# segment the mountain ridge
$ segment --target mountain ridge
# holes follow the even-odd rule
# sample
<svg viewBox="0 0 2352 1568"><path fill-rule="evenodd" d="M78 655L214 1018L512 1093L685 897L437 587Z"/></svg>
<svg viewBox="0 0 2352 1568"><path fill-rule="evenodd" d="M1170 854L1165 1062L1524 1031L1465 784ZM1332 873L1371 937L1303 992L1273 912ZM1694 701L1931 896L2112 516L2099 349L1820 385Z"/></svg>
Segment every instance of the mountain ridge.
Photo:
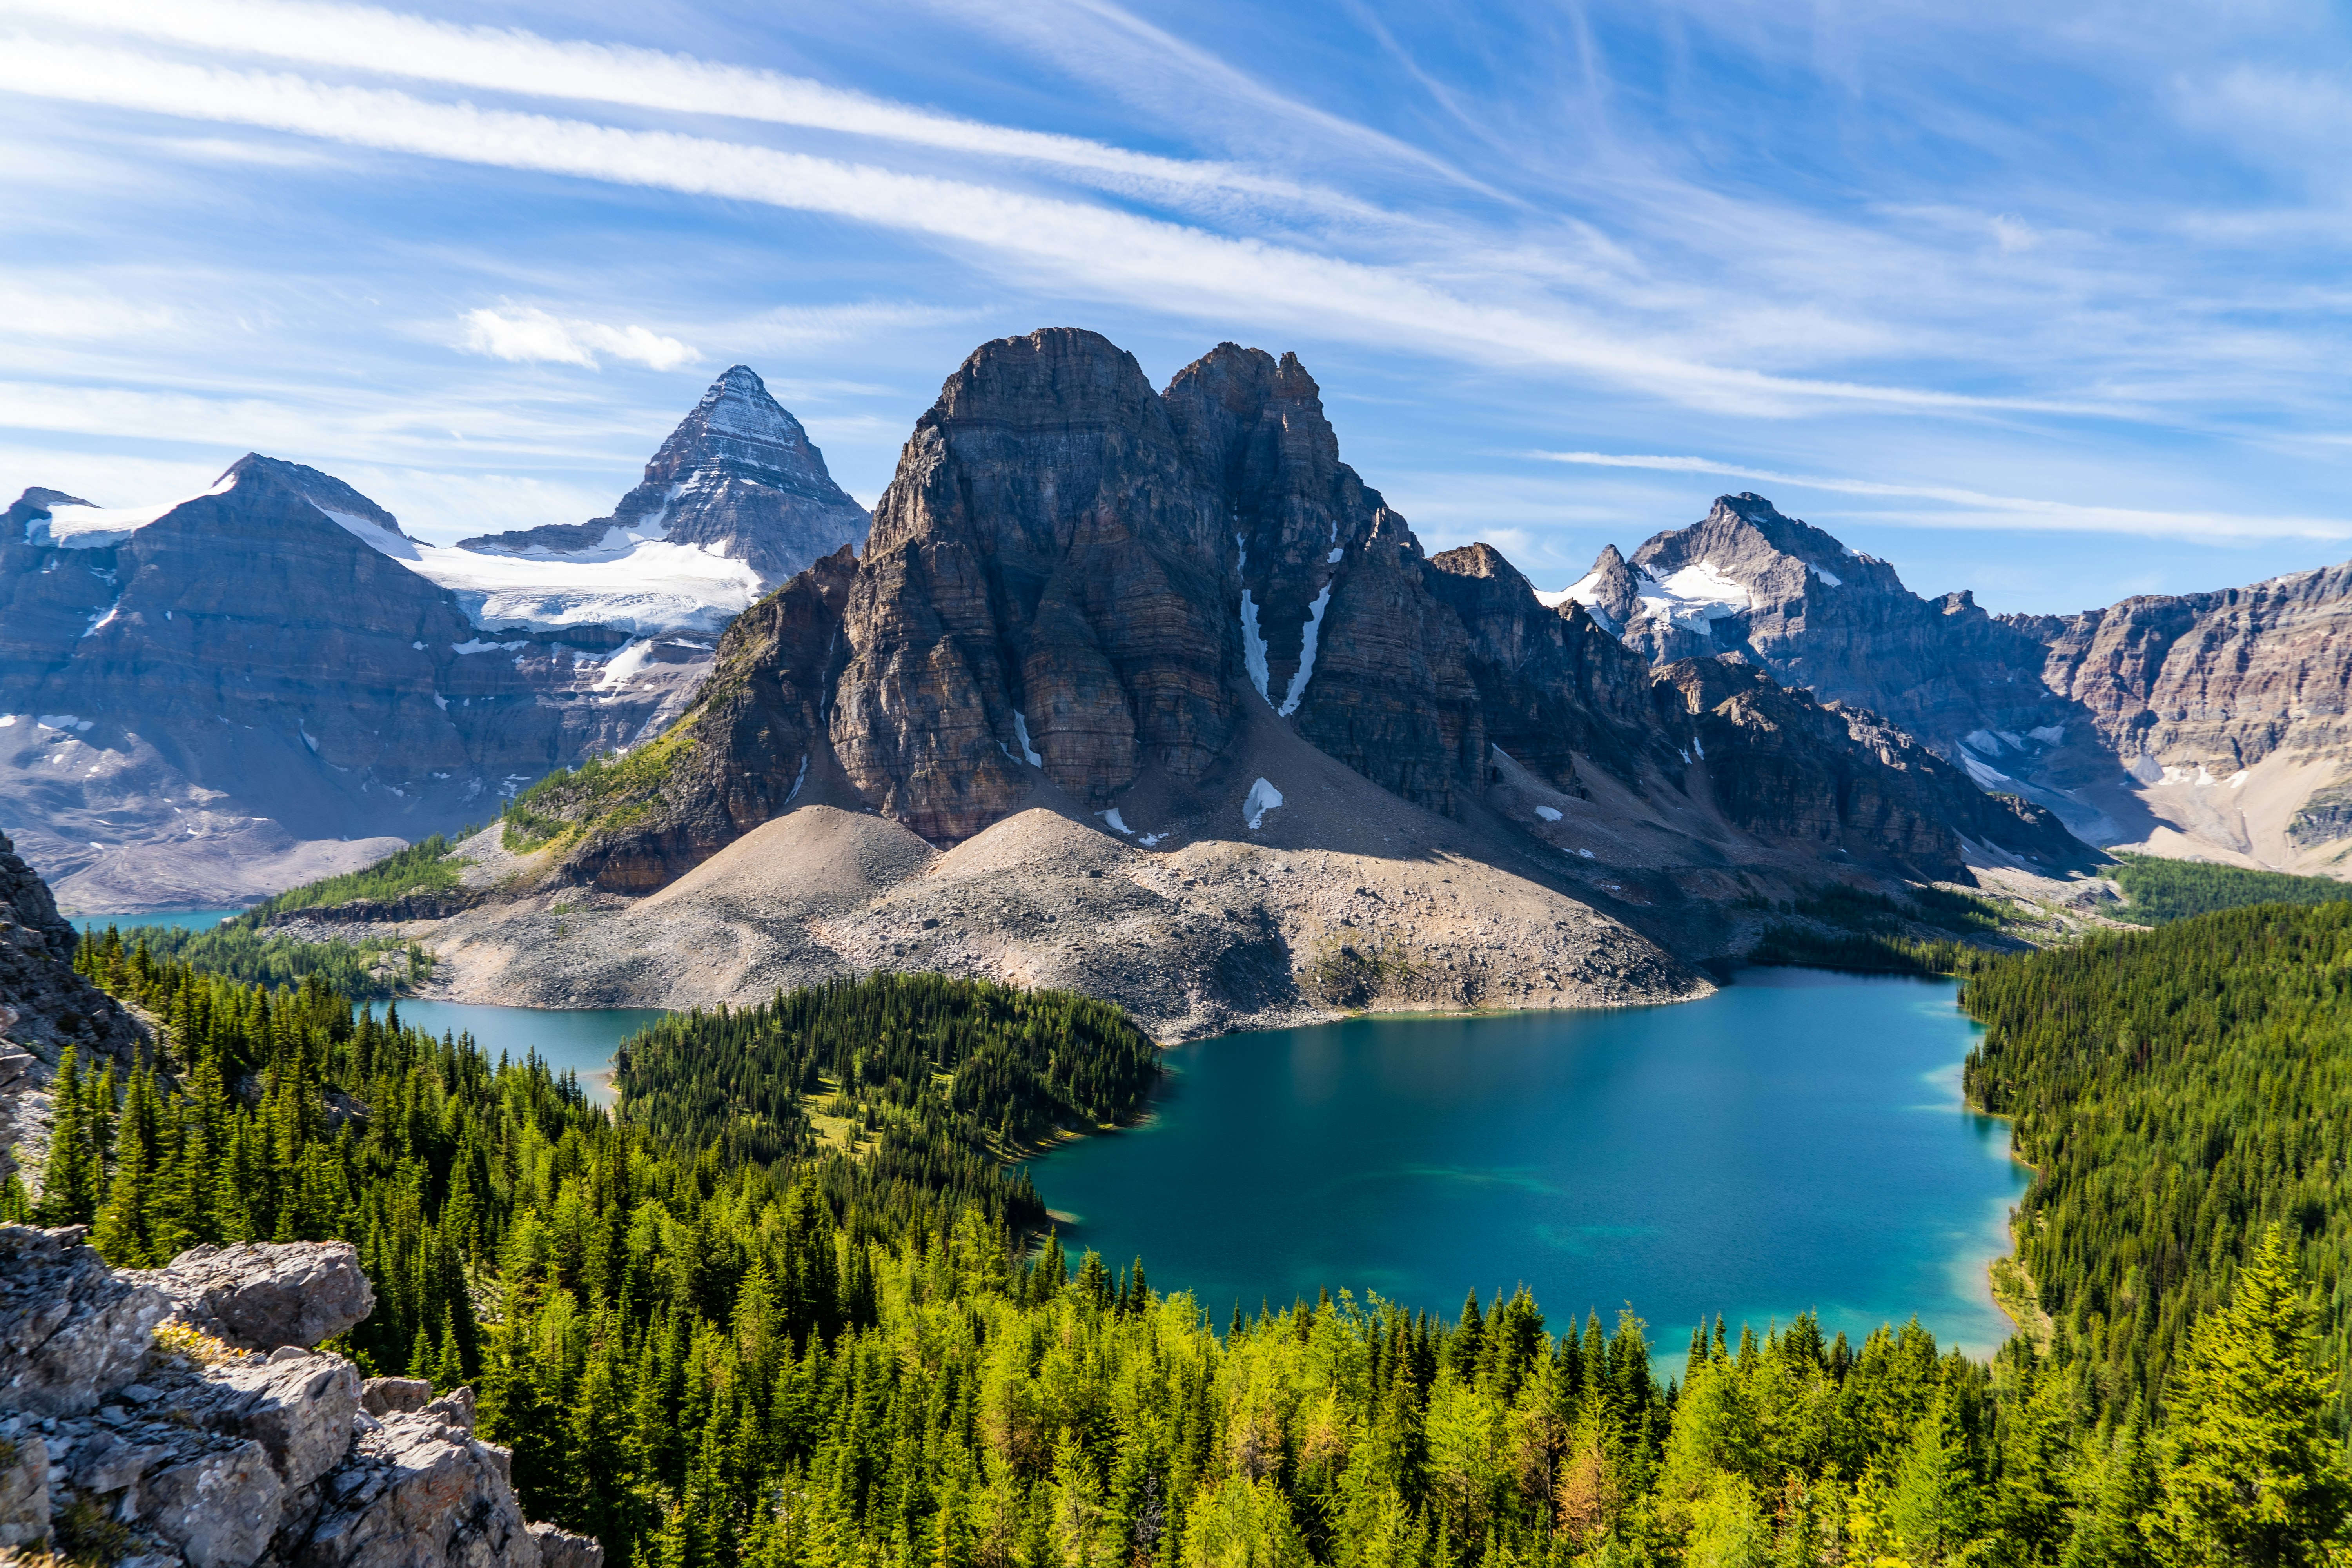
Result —
<svg viewBox="0 0 2352 1568"><path fill-rule="evenodd" d="M1054 328L976 349L914 426L863 555L829 556L752 608L722 636L712 678L667 736L634 756L550 777L464 852L471 881L505 890L449 919L404 928L438 952L459 994L677 1005L746 998L845 969L929 966L1094 990L1171 1037L1321 1016L1346 1006L1559 1005L1689 994L1692 962L1739 949L1738 902L1790 897L1822 879L1968 879L1971 858L2057 871L2088 854L2042 811L1990 798L1893 727L1727 667L1679 663L1659 678L1578 605L1551 609L1490 545L1426 556L1407 523L1339 458L1316 384L1296 359L1222 343L1154 392L1132 357L1096 333ZM779 859L830 812L875 838L837 885ZM1070 929L1082 921L1165 955L1185 982L1118 963Z"/></svg>

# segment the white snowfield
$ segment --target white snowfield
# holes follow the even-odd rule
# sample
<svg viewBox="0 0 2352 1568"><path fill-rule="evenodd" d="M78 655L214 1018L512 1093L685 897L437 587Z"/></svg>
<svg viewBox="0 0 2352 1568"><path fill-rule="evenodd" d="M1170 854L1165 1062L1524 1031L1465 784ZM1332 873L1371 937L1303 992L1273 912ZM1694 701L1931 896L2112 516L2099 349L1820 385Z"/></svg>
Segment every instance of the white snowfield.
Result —
<svg viewBox="0 0 2352 1568"><path fill-rule="evenodd" d="M1644 572L1636 583L1635 591L1646 614L1653 619L1668 621L1685 629L1711 635L1711 622L1745 612L1753 605L1749 590L1718 570L1711 562L1703 561L1660 580Z"/></svg>
<svg viewBox="0 0 2352 1568"><path fill-rule="evenodd" d="M383 528L365 517L320 506L320 510L369 546L457 595L470 618L482 626L525 625L541 629L604 624L644 637L682 632L717 633L765 591L758 574L744 562L667 539L660 513L632 531L612 527L599 547L573 553L478 552L425 543ZM228 493L236 481L232 474L198 496L156 505L111 508L58 505L49 519L27 524L27 542L70 549L110 549L192 500Z"/></svg>
<svg viewBox="0 0 2352 1568"><path fill-rule="evenodd" d="M26 542L69 549L99 549L118 546L138 530L154 522L188 501L226 493L236 484L235 475L227 475L205 492L156 505L111 508L57 504L47 520L34 520L26 524Z"/></svg>
<svg viewBox="0 0 2352 1568"><path fill-rule="evenodd" d="M646 636L674 632L717 633L757 598L764 588L748 563L697 547L611 529L599 548L574 553L491 553L429 544L389 531L360 516L321 510L369 546L454 593L477 625L506 626L522 623L539 630L602 624Z"/></svg>
<svg viewBox="0 0 2352 1568"><path fill-rule="evenodd" d="M1745 612L1753 606L1750 590L1717 568L1711 561L1703 561L1660 579L1644 570L1636 575L1633 588L1645 616L1703 635L1711 635L1711 623ZM1582 605L1607 633L1622 636L1622 630L1599 604L1601 589L1597 568L1560 592L1537 592L1538 602L1555 609L1571 600ZM1837 579L1821 573L1826 582L1836 583Z"/></svg>

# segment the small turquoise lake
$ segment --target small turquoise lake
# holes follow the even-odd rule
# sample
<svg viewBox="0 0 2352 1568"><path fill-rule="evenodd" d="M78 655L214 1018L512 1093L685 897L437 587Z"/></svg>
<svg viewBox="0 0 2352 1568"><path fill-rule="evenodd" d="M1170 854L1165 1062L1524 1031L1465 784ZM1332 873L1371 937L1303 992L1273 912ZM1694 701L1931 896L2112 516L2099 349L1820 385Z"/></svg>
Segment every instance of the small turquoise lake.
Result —
<svg viewBox="0 0 2352 1568"><path fill-rule="evenodd" d="M1942 1343L1989 1353L2011 1331L1990 1299L1984 1267L2007 1248L2006 1220L2030 1173L2009 1157L2007 1125L1965 1110L1958 1073L1976 1034L1948 982L1758 969L1703 1002L1633 1009L1450 1018L1383 1017L1207 1040L1169 1052L1170 1077L1146 1125L1056 1149L1030 1169L1072 1255L1090 1247L1117 1266L1139 1254L1157 1289L1191 1289L1221 1324L1237 1300L1248 1310L1343 1287L1453 1316L1466 1292L1530 1288L1554 1330L1596 1308L1608 1321L1627 1303L1646 1321L1662 1363L1677 1371L1692 1324L1717 1311L1761 1329L1809 1309L1857 1341L1875 1326L1916 1315Z"/></svg>

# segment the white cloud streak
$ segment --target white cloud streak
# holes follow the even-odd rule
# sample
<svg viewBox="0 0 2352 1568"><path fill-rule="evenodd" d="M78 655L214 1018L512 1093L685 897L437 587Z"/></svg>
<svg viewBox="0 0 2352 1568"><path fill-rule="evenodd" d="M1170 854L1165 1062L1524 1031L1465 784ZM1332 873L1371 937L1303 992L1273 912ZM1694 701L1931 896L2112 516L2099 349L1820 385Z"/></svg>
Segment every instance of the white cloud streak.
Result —
<svg viewBox="0 0 2352 1568"><path fill-rule="evenodd" d="M1225 163L1150 155L1079 137L1025 130L923 110L772 71L724 65L645 48L547 38L520 29L463 26L373 7L303 4L289 0L0 0L0 12L220 51L492 91L745 120L844 133L941 152L1024 162L1129 193L1176 195L1222 191L1313 207L1369 214L1370 207L1333 192Z"/></svg>
<svg viewBox="0 0 2352 1568"><path fill-rule="evenodd" d="M1399 269L1361 264L1252 238L1236 238L1105 207L735 142L423 100L400 91L328 85L285 74L231 71L119 51L16 37L0 46L0 90L214 121L257 126L390 152L771 205L824 214L921 236L951 247L979 247L1045 275L1051 283L1157 310L1190 310L1215 319L1309 323L1337 335L1391 347L1402 343L1490 363L1570 370L1700 407L1754 416L1785 416L1832 403L1921 411L2112 412L2084 405L1781 375L1708 364L1623 338L1566 309L1478 305Z"/></svg>
<svg viewBox="0 0 2352 1568"><path fill-rule="evenodd" d="M684 342L637 325L616 328L590 321L560 318L538 308L506 305L499 308L480 308L466 313L463 346L469 351L511 362L568 363L593 369L599 367L598 354L641 363L660 372L698 363L700 353Z"/></svg>
<svg viewBox="0 0 2352 1568"><path fill-rule="evenodd" d="M1727 463L1700 457L1539 450L1530 455L1540 460L1589 467L1724 476L1834 494L1937 501L1968 510L1928 516L1894 514L1883 520L1943 527L1971 525L1988 528L2140 534L2199 540L2286 539L2338 540L2352 538L2352 518L2272 517L2207 511L2172 511L2084 505L2041 499L2001 496L1958 487L1897 483L1792 474Z"/></svg>

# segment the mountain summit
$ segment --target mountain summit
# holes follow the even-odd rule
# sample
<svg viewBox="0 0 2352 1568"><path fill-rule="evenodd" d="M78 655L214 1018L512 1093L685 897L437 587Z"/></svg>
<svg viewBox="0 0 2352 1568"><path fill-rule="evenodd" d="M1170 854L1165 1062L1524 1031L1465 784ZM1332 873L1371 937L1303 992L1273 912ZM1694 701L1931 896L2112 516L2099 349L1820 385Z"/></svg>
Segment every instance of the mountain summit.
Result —
<svg viewBox="0 0 2352 1568"><path fill-rule="evenodd" d="M555 555L624 550L636 541L663 540L743 561L772 586L845 545L864 542L868 516L830 477L821 452L794 416L775 401L757 374L739 363L719 375L647 463L643 481L623 497L610 516L578 524L556 524L462 540L459 548L504 553Z"/></svg>

